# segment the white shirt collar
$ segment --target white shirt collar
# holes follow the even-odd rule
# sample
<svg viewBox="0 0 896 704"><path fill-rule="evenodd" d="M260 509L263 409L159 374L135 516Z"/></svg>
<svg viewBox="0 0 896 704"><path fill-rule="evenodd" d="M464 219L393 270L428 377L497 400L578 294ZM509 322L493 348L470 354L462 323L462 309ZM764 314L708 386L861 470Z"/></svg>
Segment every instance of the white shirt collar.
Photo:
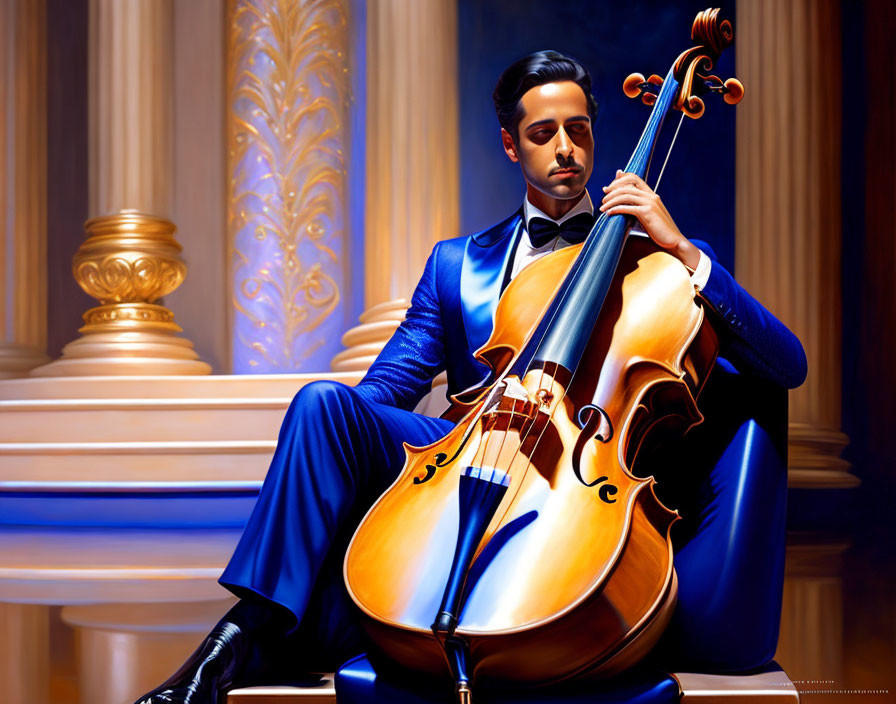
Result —
<svg viewBox="0 0 896 704"><path fill-rule="evenodd" d="M593 216L594 208L589 193L586 189L583 197L571 210L558 220L554 220L530 202L528 197L524 198L523 209L524 220L527 230L530 219L537 216L559 224L581 213L587 213Z"/></svg>

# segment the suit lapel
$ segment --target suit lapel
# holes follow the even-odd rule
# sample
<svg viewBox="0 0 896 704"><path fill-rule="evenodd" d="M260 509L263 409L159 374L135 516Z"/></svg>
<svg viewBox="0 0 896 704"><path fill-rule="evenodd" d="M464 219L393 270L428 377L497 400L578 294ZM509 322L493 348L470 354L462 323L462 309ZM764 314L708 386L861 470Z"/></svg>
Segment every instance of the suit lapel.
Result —
<svg viewBox="0 0 896 704"><path fill-rule="evenodd" d="M492 330L495 310L501 293L507 267L521 228L522 216L520 211L493 227L473 235L467 241L462 262L460 293L464 325L470 350L474 352L486 342Z"/></svg>

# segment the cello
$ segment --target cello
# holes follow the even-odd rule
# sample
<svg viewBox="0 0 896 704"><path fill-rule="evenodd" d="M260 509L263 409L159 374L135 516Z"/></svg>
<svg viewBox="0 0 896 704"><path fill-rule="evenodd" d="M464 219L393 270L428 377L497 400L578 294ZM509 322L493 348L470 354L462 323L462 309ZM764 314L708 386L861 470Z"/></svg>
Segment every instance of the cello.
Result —
<svg viewBox="0 0 896 704"><path fill-rule="evenodd" d="M519 272L498 301L492 334L475 355L492 369L487 381L453 397L449 415L458 422L443 438L425 447L405 446L408 460L392 486L375 502L355 532L344 558L346 590L361 611L363 624L379 650L404 667L435 674L452 674L460 702L470 702L473 681L545 684L573 678L605 678L632 666L652 648L673 615L677 590L669 530L678 516L656 497L654 477L638 477L632 471L639 453L660 434L683 433L703 420L695 402L716 359L719 344L682 263L645 238L628 238L635 217L603 214L584 242L546 255ZM644 178L666 114L674 108L695 119L704 114L702 95L717 91L730 105L739 101L744 89L734 78L724 82L710 73L720 54L733 40L732 24L710 9L696 17L691 34L695 45L680 54L664 78L631 74L622 88L654 109L625 170Z"/></svg>

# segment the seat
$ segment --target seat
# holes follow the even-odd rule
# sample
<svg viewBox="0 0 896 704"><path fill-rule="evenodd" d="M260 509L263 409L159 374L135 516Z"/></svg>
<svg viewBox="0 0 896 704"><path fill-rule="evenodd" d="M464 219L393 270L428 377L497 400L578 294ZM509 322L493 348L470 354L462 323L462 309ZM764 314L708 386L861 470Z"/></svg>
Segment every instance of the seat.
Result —
<svg viewBox="0 0 896 704"><path fill-rule="evenodd" d="M795 688L772 659L776 650L783 587L787 480L786 465L787 391L758 379L739 374L722 359L703 390L700 407L707 420L682 439L655 446L652 452L639 458L636 473L658 477L657 493L666 504L679 510L684 518L672 528L679 587L678 603L670 625L649 657L634 670L612 680L523 690L474 688L473 701L497 704L513 702L670 704L679 702L710 701L721 692L732 692L731 701L798 701ZM375 654L363 654L345 663L335 675L335 694L339 704L368 703L431 704L456 701L451 681L422 678L378 660ZM235 691L231 702L252 701Z"/></svg>
<svg viewBox="0 0 896 704"><path fill-rule="evenodd" d="M714 704L721 701L737 704L798 704L799 698L795 687L777 663L773 662L748 674L711 675L700 673L664 673L658 670L641 669L606 683L581 683L528 690L506 690L481 689L474 692L474 704ZM360 655L343 665L336 675L333 701L342 704L389 702L393 704L452 704L458 700L452 695L450 680L434 686L433 682L391 672L381 675L367 655ZM262 704L258 699L234 699L230 704ZM296 698L294 704L313 704L309 700ZM276 704L292 704L283 699Z"/></svg>

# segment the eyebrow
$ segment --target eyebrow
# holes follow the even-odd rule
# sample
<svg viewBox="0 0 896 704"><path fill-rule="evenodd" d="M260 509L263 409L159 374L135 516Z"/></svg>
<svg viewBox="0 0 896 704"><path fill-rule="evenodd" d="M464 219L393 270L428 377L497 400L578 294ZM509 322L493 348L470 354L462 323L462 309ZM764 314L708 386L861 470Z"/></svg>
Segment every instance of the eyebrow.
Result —
<svg viewBox="0 0 896 704"><path fill-rule="evenodd" d="M525 128L527 130L544 125L556 124L556 120L552 119L544 119L546 120L537 121L532 123ZM568 118L564 122L586 121L590 122L590 118L586 115L579 115Z"/></svg>

